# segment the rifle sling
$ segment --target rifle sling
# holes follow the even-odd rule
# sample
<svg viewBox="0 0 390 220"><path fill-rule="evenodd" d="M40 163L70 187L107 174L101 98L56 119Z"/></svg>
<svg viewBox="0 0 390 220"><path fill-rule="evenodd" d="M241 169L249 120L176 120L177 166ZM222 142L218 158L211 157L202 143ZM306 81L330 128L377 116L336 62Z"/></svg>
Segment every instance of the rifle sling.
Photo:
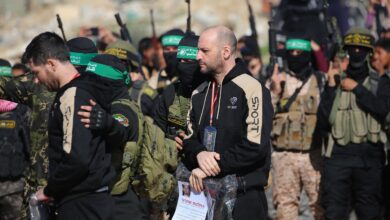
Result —
<svg viewBox="0 0 390 220"><path fill-rule="evenodd" d="M308 81L310 77L310 76L305 79L300 87L295 90L292 96L288 99L287 103L283 106L281 106L280 100L278 101L277 106L277 112L280 113L288 112L292 104L296 99L298 95L304 86Z"/></svg>

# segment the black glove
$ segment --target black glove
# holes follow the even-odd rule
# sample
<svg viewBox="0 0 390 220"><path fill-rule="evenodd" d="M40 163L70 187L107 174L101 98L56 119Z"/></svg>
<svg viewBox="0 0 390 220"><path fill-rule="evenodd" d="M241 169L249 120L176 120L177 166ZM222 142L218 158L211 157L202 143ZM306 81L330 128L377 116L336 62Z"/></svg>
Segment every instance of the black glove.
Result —
<svg viewBox="0 0 390 220"><path fill-rule="evenodd" d="M102 108L98 105L96 105L92 107L92 109L90 119L90 127L92 130L96 130L105 131L112 123L112 119L111 115L107 114L107 112Z"/></svg>

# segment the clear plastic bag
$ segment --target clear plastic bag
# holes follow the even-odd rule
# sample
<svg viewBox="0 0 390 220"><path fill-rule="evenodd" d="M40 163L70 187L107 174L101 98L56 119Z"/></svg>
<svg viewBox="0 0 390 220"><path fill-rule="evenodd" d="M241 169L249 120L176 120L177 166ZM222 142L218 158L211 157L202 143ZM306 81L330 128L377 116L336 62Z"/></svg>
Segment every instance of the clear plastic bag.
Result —
<svg viewBox="0 0 390 220"><path fill-rule="evenodd" d="M205 187L204 193L208 199L208 207L210 207L206 219L209 220L233 220L233 215L232 215L237 193L238 182L235 175L228 175L221 178L209 178L205 179L203 183ZM180 163L176 171L176 176L178 181L184 181L188 182L191 172L185 167L183 163ZM177 188L175 194L177 197L178 195Z"/></svg>
<svg viewBox="0 0 390 220"><path fill-rule="evenodd" d="M46 203L38 200L35 194L33 194L30 196L29 205L29 209L30 219L33 220L50 220L55 219L54 205L50 203Z"/></svg>

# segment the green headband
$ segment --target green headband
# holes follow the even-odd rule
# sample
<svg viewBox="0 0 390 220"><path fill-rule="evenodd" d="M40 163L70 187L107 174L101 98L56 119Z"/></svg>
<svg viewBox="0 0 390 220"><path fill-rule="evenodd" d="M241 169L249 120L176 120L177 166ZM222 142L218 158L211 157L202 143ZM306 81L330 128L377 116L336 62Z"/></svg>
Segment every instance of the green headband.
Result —
<svg viewBox="0 0 390 220"><path fill-rule="evenodd" d="M162 38L162 45L165 46L178 46L180 41L184 36L176 35L167 35Z"/></svg>
<svg viewBox="0 0 390 220"><path fill-rule="evenodd" d="M288 39L286 43L286 49L289 50L298 50L307 51L311 51L311 45L310 41L299 39Z"/></svg>
<svg viewBox="0 0 390 220"><path fill-rule="evenodd" d="M0 76L12 76L12 71L11 67L4 66L0 66Z"/></svg>
<svg viewBox="0 0 390 220"><path fill-rule="evenodd" d="M186 46L180 46L178 47L177 58L180 59L189 59L196 60L196 57L198 52L198 48L194 47Z"/></svg>
<svg viewBox="0 0 390 220"><path fill-rule="evenodd" d="M86 71L88 71L96 74L103 77L115 80L125 80L125 84L128 85L130 81L130 78L128 73L127 72L127 71L120 72L120 71L110 66L90 61L87 66Z"/></svg>
<svg viewBox="0 0 390 220"><path fill-rule="evenodd" d="M88 65L89 61L98 54L96 53L82 53L70 52L70 60L72 64L76 65L80 65L84 66Z"/></svg>

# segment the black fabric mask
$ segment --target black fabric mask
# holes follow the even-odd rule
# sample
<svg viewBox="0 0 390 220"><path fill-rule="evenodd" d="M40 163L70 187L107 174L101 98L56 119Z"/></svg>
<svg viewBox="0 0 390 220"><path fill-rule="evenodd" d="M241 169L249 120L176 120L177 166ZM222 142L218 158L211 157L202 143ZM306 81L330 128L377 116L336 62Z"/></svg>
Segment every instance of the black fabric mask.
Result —
<svg viewBox="0 0 390 220"><path fill-rule="evenodd" d="M306 77L302 75L307 73L307 68L310 68L311 55L310 52L304 51L299 55L295 56L291 55L288 51L286 54L286 58L289 70L290 69L294 73L297 78L301 78Z"/></svg>
<svg viewBox="0 0 390 220"><path fill-rule="evenodd" d="M168 76L171 79L176 76L178 76L178 72L177 67L178 61L176 57L177 57L177 52L166 52L168 53L163 53L163 55L167 65L165 69Z"/></svg>
<svg viewBox="0 0 390 220"><path fill-rule="evenodd" d="M351 65L348 65L346 72L347 76L359 82L365 79L369 74L369 70L367 61L365 61L361 67L358 67L356 68Z"/></svg>
<svg viewBox="0 0 390 220"><path fill-rule="evenodd" d="M348 76L349 77L357 81L360 81L365 79L368 75L369 70L368 65L367 57L369 56L369 49L367 48L359 47L359 50L356 50L356 47L348 47L347 50L349 57L349 64L347 68L346 72Z"/></svg>
<svg viewBox="0 0 390 220"><path fill-rule="evenodd" d="M369 53L369 51L367 50L361 50L360 52L356 52L353 50L348 50L349 58L349 65L356 69L359 68L363 67L363 65L365 65L367 57Z"/></svg>
<svg viewBox="0 0 390 220"><path fill-rule="evenodd" d="M198 62L189 62L185 63L183 62L179 62L177 66L179 73L180 82L181 82L184 88L188 88L189 92L192 92L193 89L196 88L195 81L197 81L199 76L197 75L201 75L199 66Z"/></svg>

